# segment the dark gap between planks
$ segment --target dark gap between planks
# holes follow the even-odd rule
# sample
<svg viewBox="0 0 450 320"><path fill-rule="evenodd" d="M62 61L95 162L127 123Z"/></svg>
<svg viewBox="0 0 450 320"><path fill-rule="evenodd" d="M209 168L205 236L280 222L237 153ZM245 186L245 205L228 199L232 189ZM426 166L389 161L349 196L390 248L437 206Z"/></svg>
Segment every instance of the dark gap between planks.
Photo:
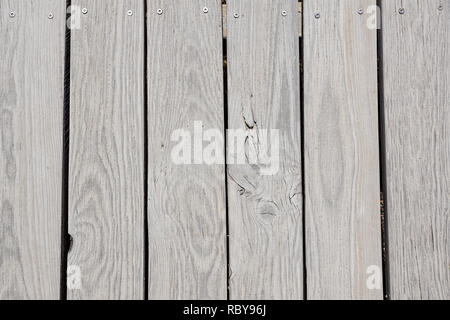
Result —
<svg viewBox="0 0 450 320"><path fill-rule="evenodd" d="M147 0L144 0L144 80L144 104L143 108L144 116L143 115L144 121L144 168L143 167L144 177L143 181L144 183L144 254L143 278L144 276L144 300L148 300L148 285L149 251L148 219L148 63L147 65L148 57L148 43L147 10Z"/></svg>
<svg viewBox="0 0 450 320"><path fill-rule="evenodd" d="M226 134L228 127L228 93L227 52L227 41L224 36L222 39L223 77L223 90L224 112L224 148L225 162L224 167L225 189L225 195L226 217L226 256L227 264L226 269L227 275L227 300L230 300L230 278L231 274L230 269L230 259L229 236L229 219L228 196L228 171L226 158L227 156L227 134ZM226 23L226 19L224 15L222 15L222 32L224 33L223 27ZM225 1L223 0L222 2L224 5Z"/></svg>
<svg viewBox="0 0 450 320"><path fill-rule="evenodd" d="M379 140L380 184L380 225L382 253L383 290L383 294L384 300L390 300L389 254L388 249L389 248L388 241L387 204L386 197L387 193L386 176L386 172L385 168L386 162L385 131L384 99L383 54L383 47L382 42L383 38L381 26L382 20L382 0L377 0L377 5L380 10L379 14L377 34L378 76L378 108Z"/></svg>
<svg viewBox="0 0 450 320"><path fill-rule="evenodd" d="M70 116L70 66L71 32L67 24L65 22L64 76L64 85L63 120L63 138L62 189L61 228L61 256L60 279L60 300L67 300L67 261L68 253L70 249L72 240L68 232L69 182L69 146ZM70 14L67 9L71 6L71 0L66 0L66 22L70 18Z"/></svg>

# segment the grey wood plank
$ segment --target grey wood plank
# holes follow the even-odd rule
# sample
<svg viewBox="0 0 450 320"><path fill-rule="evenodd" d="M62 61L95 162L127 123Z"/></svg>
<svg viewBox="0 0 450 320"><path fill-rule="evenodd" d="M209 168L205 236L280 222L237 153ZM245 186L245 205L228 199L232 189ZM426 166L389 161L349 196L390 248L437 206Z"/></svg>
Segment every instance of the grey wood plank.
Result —
<svg viewBox="0 0 450 320"><path fill-rule="evenodd" d="M200 130L216 129L220 134L224 134L222 35L221 0L153 0L148 2L148 132L148 219L149 241L149 299L225 299L227 295L225 180L223 152L221 164L208 165L201 161L196 164L178 164L171 155L179 145L176 129L183 129L193 138L195 121L202 122ZM192 141L194 151L189 160L202 155ZM208 13L202 11L205 6Z"/></svg>
<svg viewBox="0 0 450 320"><path fill-rule="evenodd" d="M58 299L60 294L61 217L62 163L64 62L65 4L57 0L0 0L0 214L0 299ZM54 19L48 19L49 12L54 15Z"/></svg>
<svg viewBox="0 0 450 320"><path fill-rule="evenodd" d="M72 30L71 37L70 153L69 176L69 232L73 238L73 244L68 259L69 268L79 268L81 275L81 285L69 286L68 299L143 299L144 293L144 113L144 2L139 0L107 1L74 0L71 4L87 9L87 14L81 14L81 28ZM132 16L126 13L132 9Z"/></svg>
<svg viewBox="0 0 450 320"><path fill-rule="evenodd" d="M235 299L303 299L302 198L301 151L300 79L299 74L298 5L297 0L269 1L228 0L227 5L228 26L227 45L228 84L228 128L234 130L239 129L247 135L245 142L246 163L238 163L236 140L231 139L231 132L227 142L228 184L230 280L230 298ZM272 159L267 166L263 161L266 154ZM259 161L251 160L253 154Z"/></svg>
<svg viewBox="0 0 450 320"><path fill-rule="evenodd" d="M302 2L298 2L297 4L298 8L298 27L299 37L302 37ZM227 36L226 28L227 26L226 22L227 20L227 5L223 3L222 6L223 27L223 37L226 38Z"/></svg>
<svg viewBox="0 0 450 320"><path fill-rule="evenodd" d="M450 164L450 1L429 0L415 1L389 1L382 2L383 18L382 28L383 36L383 56L386 153L387 203L390 285L391 299L450 299L450 226L449 222ZM399 14L400 8L404 8L404 14ZM442 4L442 10L438 9Z"/></svg>
<svg viewBox="0 0 450 320"><path fill-rule="evenodd" d="M304 105L305 127L305 187L307 295L308 299L382 299L381 277L382 257L381 251L379 157L377 98L377 47L376 30L367 29L367 14L358 15L358 10L376 4L374 0L310 0L304 2ZM377 277L379 288L366 285L371 276Z"/></svg>

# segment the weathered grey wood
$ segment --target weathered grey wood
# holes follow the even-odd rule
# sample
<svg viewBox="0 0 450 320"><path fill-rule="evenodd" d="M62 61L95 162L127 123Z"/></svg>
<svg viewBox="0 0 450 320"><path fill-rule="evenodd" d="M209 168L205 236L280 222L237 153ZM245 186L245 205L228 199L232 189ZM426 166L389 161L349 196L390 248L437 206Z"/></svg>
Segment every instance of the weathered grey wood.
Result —
<svg viewBox="0 0 450 320"><path fill-rule="evenodd" d="M302 35L302 2L298 2L297 4L298 16L298 32L300 38ZM226 4L222 4L223 30L223 37L226 38L227 36L226 27L227 29L227 23L226 25L227 17L227 6Z"/></svg>
<svg viewBox="0 0 450 320"><path fill-rule="evenodd" d="M310 0L304 2L304 73L305 159L306 258L308 299L382 299L381 273L380 204L378 121L377 116L377 48L376 31L367 28L368 14L359 15L357 10L376 4L374 0ZM369 290L366 284L368 277L378 275L380 289ZM366 274L367 270L378 274ZM320 14L320 19L315 18L315 14Z"/></svg>
<svg viewBox="0 0 450 320"><path fill-rule="evenodd" d="M390 293L392 299L450 299L450 226L449 222L450 166L450 1L427 0L417 1L395 1L383 1L383 56L386 147L387 204L390 277ZM443 5L443 11L438 10L439 5ZM398 14L403 6L404 14Z"/></svg>
<svg viewBox="0 0 450 320"><path fill-rule="evenodd" d="M60 294L61 216L63 112L65 4L58 0L0 0L0 214L0 299L58 299ZM47 17L51 11L54 15L53 20ZM9 16L10 12L14 12L14 17Z"/></svg>
<svg viewBox="0 0 450 320"><path fill-rule="evenodd" d="M200 164L175 164L171 155L179 142L170 140L176 129L185 129L193 139L194 131L194 121L201 121L204 130L216 128L222 135L224 131L221 0L149 0L148 5L148 124L149 131L148 180L149 274L149 299L225 299L227 294L226 247L225 176L223 163L212 165ZM158 9L164 10L161 15L156 14ZM208 13L203 12L204 7L208 8Z"/></svg>
<svg viewBox="0 0 450 320"><path fill-rule="evenodd" d="M71 31L71 64L70 125L69 232L73 238L73 245L68 258L69 267L78 266L81 272L81 289L69 286L68 299L142 299L144 294L144 221L144 104L144 2L139 0L107 1L73 0L73 5L88 9L88 14L81 14L81 29ZM133 15L127 15L127 10L133 10Z"/></svg>
<svg viewBox="0 0 450 320"><path fill-rule="evenodd" d="M228 68L228 129L242 129L249 137L246 141L246 149L256 148L255 154L260 160L265 156L264 144L265 138L272 157L277 151L275 145L279 146L279 163L273 166L272 173L263 163L251 164L250 160L238 165L232 138L228 139L228 190L230 261L230 298L235 299L301 299L303 295L302 199L301 154L301 132L298 25L298 5L296 0L273 1L269 0L248 1L244 0L227 0L228 14L227 62ZM274 130L279 130L279 139L270 137ZM240 15L235 19L234 14Z"/></svg>

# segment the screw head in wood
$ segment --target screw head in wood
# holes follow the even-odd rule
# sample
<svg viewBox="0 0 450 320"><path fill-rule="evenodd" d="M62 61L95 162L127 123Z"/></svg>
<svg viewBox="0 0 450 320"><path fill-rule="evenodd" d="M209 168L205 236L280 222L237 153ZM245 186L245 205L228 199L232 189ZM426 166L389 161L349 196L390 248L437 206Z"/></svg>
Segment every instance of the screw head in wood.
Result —
<svg viewBox="0 0 450 320"><path fill-rule="evenodd" d="M287 11L283 10L281 13L282 16L287 16Z"/></svg>
<svg viewBox="0 0 450 320"><path fill-rule="evenodd" d="M204 13L208 13L209 9L206 7L204 7L203 10Z"/></svg>
<svg viewBox="0 0 450 320"><path fill-rule="evenodd" d="M128 16L132 16L133 15L133 11L132 10L128 10L127 13Z"/></svg>
<svg viewBox="0 0 450 320"><path fill-rule="evenodd" d="M158 9L156 10L158 11L156 11L158 15L162 15L163 14L163 10L160 8Z"/></svg>
<svg viewBox="0 0 450 320"><path fill-rule="evenodd" d="M53 19L54 17L53 13L50 12L48 15L48 19Z"/></svg>
<svg viewBox="0 0 450 320"><path fill-rule="evenodd" d="M315 16L316 19L320 19L320 13L316 13Z"/></svg>
<svg viewBox="0 0 450 320"><path fill-rule="evenodd" d="M399 14L404 14L405 13L405 9L404 8L400 8L399 10Z"/></svg>
<svg viewBox="0 0 450 320"><path fill-rule="evenodd" d="M359 15L363 15L364 12L362 8L361 7L358 11L358 13Z"/></svg>
<svg viewBox="0 0 450 320"><path fill-rule="evenodd" d="M14 11L11 11L9 14L10 17L13 18L14 18L16 14L15 13Z"/></svg>
<svg viewBox="0 0 450 320"><path fill-rule="evenodd" d="M82 8L82 10L81 10L83 14L87 14L88 13L88 9L86 8Z"/></svg>

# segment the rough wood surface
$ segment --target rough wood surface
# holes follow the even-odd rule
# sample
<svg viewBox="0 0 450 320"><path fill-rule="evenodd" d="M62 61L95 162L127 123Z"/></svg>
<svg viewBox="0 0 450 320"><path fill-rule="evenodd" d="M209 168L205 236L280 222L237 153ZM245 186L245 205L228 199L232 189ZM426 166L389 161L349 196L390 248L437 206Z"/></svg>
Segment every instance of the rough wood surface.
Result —
<svg viewBox="0 0 450 320"><path fill-rule="evenodd" d="M0 215L0 299L58 299L60 294L61 215L63 98L64 59L65 4L57 0L6 0L0 2ZM51 11L54 15L53 20L47 17ZM14 12L15 16L10 18L10 12Z"/></svg>
<svg viewBox="0 0 450 320"><path fill-rule="evenodd" d="M222 51L222 21L220 0L152 0L148 2L148 126L149 130L148 187L149 269L149 299L225 299L227 295L225 177L224 164L175 164L171 155L178 142L171 139L176 129L183 129L194 139L194 121L201 121L204 130L215 128L224 134L224 117ZM195 150L189 159L194 163L194 158L202 155ZM162 14L158 16L157 9L162 9ZM208 8L208 13L203 12L204 7ZM193 150L197 148L192 140Z"/></svg>
<svg viewBox="0 0 450 320"><path fill-rule="evenodd" d="M302 299L303 295L302 208L301 145L300 91L298 27L298 5L296 0L269 1L228 0L228 18L227 60L228 68L228 129L242 129L249 136L246 140L247 159L246 164L237 164L232 139L228 139L228 190L230 261L230 298L235 299ZM267 139L267 154L277 155L279 163L272 162L273 170L263 171L269 167L261 163L265 153L264 140ZM257 164L250 164L252 148L259 160ZM271 130L279 130L279 139L272 139ZM274 147L278 143L279 153Z"/></svg>
<svg viewBox="0 0 450 320"><path fill-rule="evenodd" d="M144 2L139 0L109 1L73 0L73 5L88 9L88 14L81 14L81 28L72 30L71 47L70 143L69 198L69 232L73 238L73 244L68 259L68 265L80 267L81 274L81 288L68 291L68 299L142 299L144 294L144 211L144 111ZM127 15L127 10L133 10L133 15Z"/></svg>
<svg viewBox="0 0 450 320"><path fill-rule="evenodd" d="M388 239L390 274L390 293L392 299L450 299L450 226L449 222L450 168L450 1L427 0L417 1L389 1L383 1L383 27L384 104L385 110L386 155ZM404 8L404 15L399 14L399 8ZM438 10L439 5L444 6L442 11Z"/></svg>
<svg viewBox="0 0 450 320"><path fill-rule="evenodd" d="M359 15L357 10L376 4L374 0L310 0L304 2L304 94L305 136L306 256L308 299L382 299L382 288L370 290L365 283L370 275L365 272L375 269L381 271L381 251L379 157L377 98L377 47L376 30L367 29L367 14Z"/></svg>
<svg viewBox="0 0 450 320"><path fill-rule="evenodd" d="M297 17L298 21L298 33L299 37L302 37L302 2L298 2L297 5L297 9L298 13ZM227 25L226 20L227 22L227 6L226 4L222 4L223 30L223 37L226 38L227 36Z"/></svg>

